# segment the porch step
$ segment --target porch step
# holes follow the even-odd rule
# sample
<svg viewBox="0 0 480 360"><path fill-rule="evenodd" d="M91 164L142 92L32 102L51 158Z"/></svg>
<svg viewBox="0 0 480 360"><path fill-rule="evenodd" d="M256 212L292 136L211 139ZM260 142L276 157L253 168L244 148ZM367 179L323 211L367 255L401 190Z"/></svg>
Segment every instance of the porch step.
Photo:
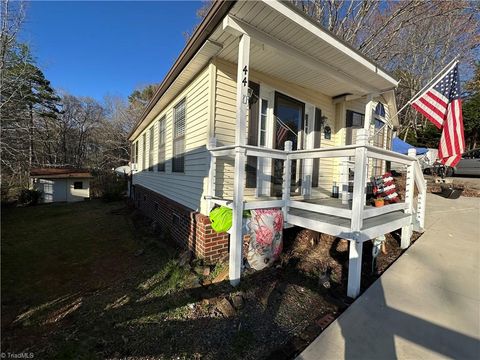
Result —
<svg viewBox="0 0 480 360"><path fill-rule="evenodd" d="M369 218L364 220L362 230L358 233L351 232L351 220L337 216L324 214L306 210L295 209L291 208L288 213L286 221L289 224L306 228L341 238L351 240L366 241L376 237L393 231L410 224L412 220L412 215L406 214L402 211L396 211Z"/></svg>

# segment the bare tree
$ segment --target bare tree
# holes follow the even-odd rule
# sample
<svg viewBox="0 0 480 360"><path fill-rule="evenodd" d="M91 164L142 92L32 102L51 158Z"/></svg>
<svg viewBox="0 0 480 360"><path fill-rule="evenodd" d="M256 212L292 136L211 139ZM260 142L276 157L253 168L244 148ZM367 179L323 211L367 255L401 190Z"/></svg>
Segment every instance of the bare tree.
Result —
<svg viewBox="0 0 480 360"><path fill-rule="evenodd" d="M358 1L334 0L291 0L295 5L318 21L318 23L394 73L400 81L397 102L402 107L415 93L456 55L460 55L466 72L470 71L473 67L480 41L479 20L479 3L461 0L457 1L423 1L419 0L383 1L362 0ZM403 131L414 130L425 124L423 119L420 123L417 113L407 109L400 117L403 124Z"/></svg>

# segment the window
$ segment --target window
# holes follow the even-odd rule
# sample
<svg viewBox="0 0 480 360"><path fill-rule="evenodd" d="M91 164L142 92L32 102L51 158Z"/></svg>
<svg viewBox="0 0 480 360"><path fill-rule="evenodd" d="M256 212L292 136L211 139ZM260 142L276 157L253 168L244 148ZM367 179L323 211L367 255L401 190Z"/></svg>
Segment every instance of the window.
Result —
<svg viewBox="0 0 480 360"><path fill-rule="evenodd" d="M346 120L346 145L351 145L356 143L356 130L364 127L364 114L348 110L347 109Z"/></svg>
<svg viewBox="0 0 480 360"><path fill-rule="evenodd" d="M259 146L266 146L267 123L267 118L268 100L262 99L261 98L260 116L259 137L258 142Z"/></svg>
<svg viewBox="0 0 480 360"><path fill-rule="evenodd" d="M154 146L154 126L151 126L149 130L149 166L148 170L151 171L153 171L154 156L155 151Z"/></svg>
<svg viewBox="0 0 480 360"><path fill-rule="evenodd" d="M74 189L83 189L83 182L81 181L77 181L72 185L74 185Z"/></svg>
<svg viewBox="0 0 480 360"><path fill-rule="evenodd" d="M142 147L142 170L145 170L146 168L146 133L144 133L142 139L143 140Z"/></svg>
<svg viewBox="0 0 480 360"><path fill-rule="evenodd" d="M139 143L137 140L135 143L135 164L139 163L138 162L139 154Z"/></svg>
<svg viewBox="0 0 480 360"><path fill-rule="evenodd" d="M183 99L174 107L173 116L173 147L172 170L174 172L184 172L184 167L185 137L185 99Z"/></svg>
<svg viewBox="0 0 480 360"><path fill-rule="evenodd" d="M133 143L132 142L131 153L131 160L132 164L133 164L137 165L138 159L138 141L137 141ZM134 170L136 169L134 168L133 168Z"/></svg>
<svg viewBox="0 0 480 360"><path fill-rule="evenodd" d="M375 125L374 134L373 145L380 148L384 148L385 132L386 124L381 120L375 117ZM383 167L384 161L379 159L371 159L373 167L373 176L380 176L383 172Z"/></svg>
<svg viewBox="0 0 480 360"><path fill-rule="evenodd" d="M165 171L165 130L166 119L164 115L159 121L159 128L158 149L158 156L157 171Z"/></svg>

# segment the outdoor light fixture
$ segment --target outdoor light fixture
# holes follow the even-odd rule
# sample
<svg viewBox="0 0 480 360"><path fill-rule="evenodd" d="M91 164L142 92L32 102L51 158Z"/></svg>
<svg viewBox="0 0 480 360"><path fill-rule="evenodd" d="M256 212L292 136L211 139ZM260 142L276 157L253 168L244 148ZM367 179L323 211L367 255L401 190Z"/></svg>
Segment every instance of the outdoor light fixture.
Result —
<svg viewBox="0 0 480 360"><path fill-rule="evenodd" d="M330 126L326 125L324 128L324 138L330 140L331 138L331 130Z"/></svg>
<svg viewBox="0 0 480 360"><path fill-rule="evenodd" d="M331 138L331 127L327 124L328 117L324 116L321 116L320 119L320 128L323 129L324 135L324 139L330 140Z"/></svg>

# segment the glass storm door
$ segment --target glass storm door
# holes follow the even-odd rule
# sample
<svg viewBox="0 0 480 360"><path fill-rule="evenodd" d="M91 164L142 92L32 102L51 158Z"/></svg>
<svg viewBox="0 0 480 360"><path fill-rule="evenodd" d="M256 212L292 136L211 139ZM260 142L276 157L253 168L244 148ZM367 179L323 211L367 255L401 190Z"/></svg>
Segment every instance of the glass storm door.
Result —
<svg viewBox="0 0 480 360"><path fill-rule="evenodd" d="M275 94L274 121L274 148L284 150L286 141L292 141L292 150L298 150L303 149L303 131L305 108L305 104L301 102L277 92ZM301 160L292 161L291 174L291 194L299 194L301 187ZM279 196L281 193L281 188L283 180L283 160L274 160L273 191L273 196Z"/></svg>

